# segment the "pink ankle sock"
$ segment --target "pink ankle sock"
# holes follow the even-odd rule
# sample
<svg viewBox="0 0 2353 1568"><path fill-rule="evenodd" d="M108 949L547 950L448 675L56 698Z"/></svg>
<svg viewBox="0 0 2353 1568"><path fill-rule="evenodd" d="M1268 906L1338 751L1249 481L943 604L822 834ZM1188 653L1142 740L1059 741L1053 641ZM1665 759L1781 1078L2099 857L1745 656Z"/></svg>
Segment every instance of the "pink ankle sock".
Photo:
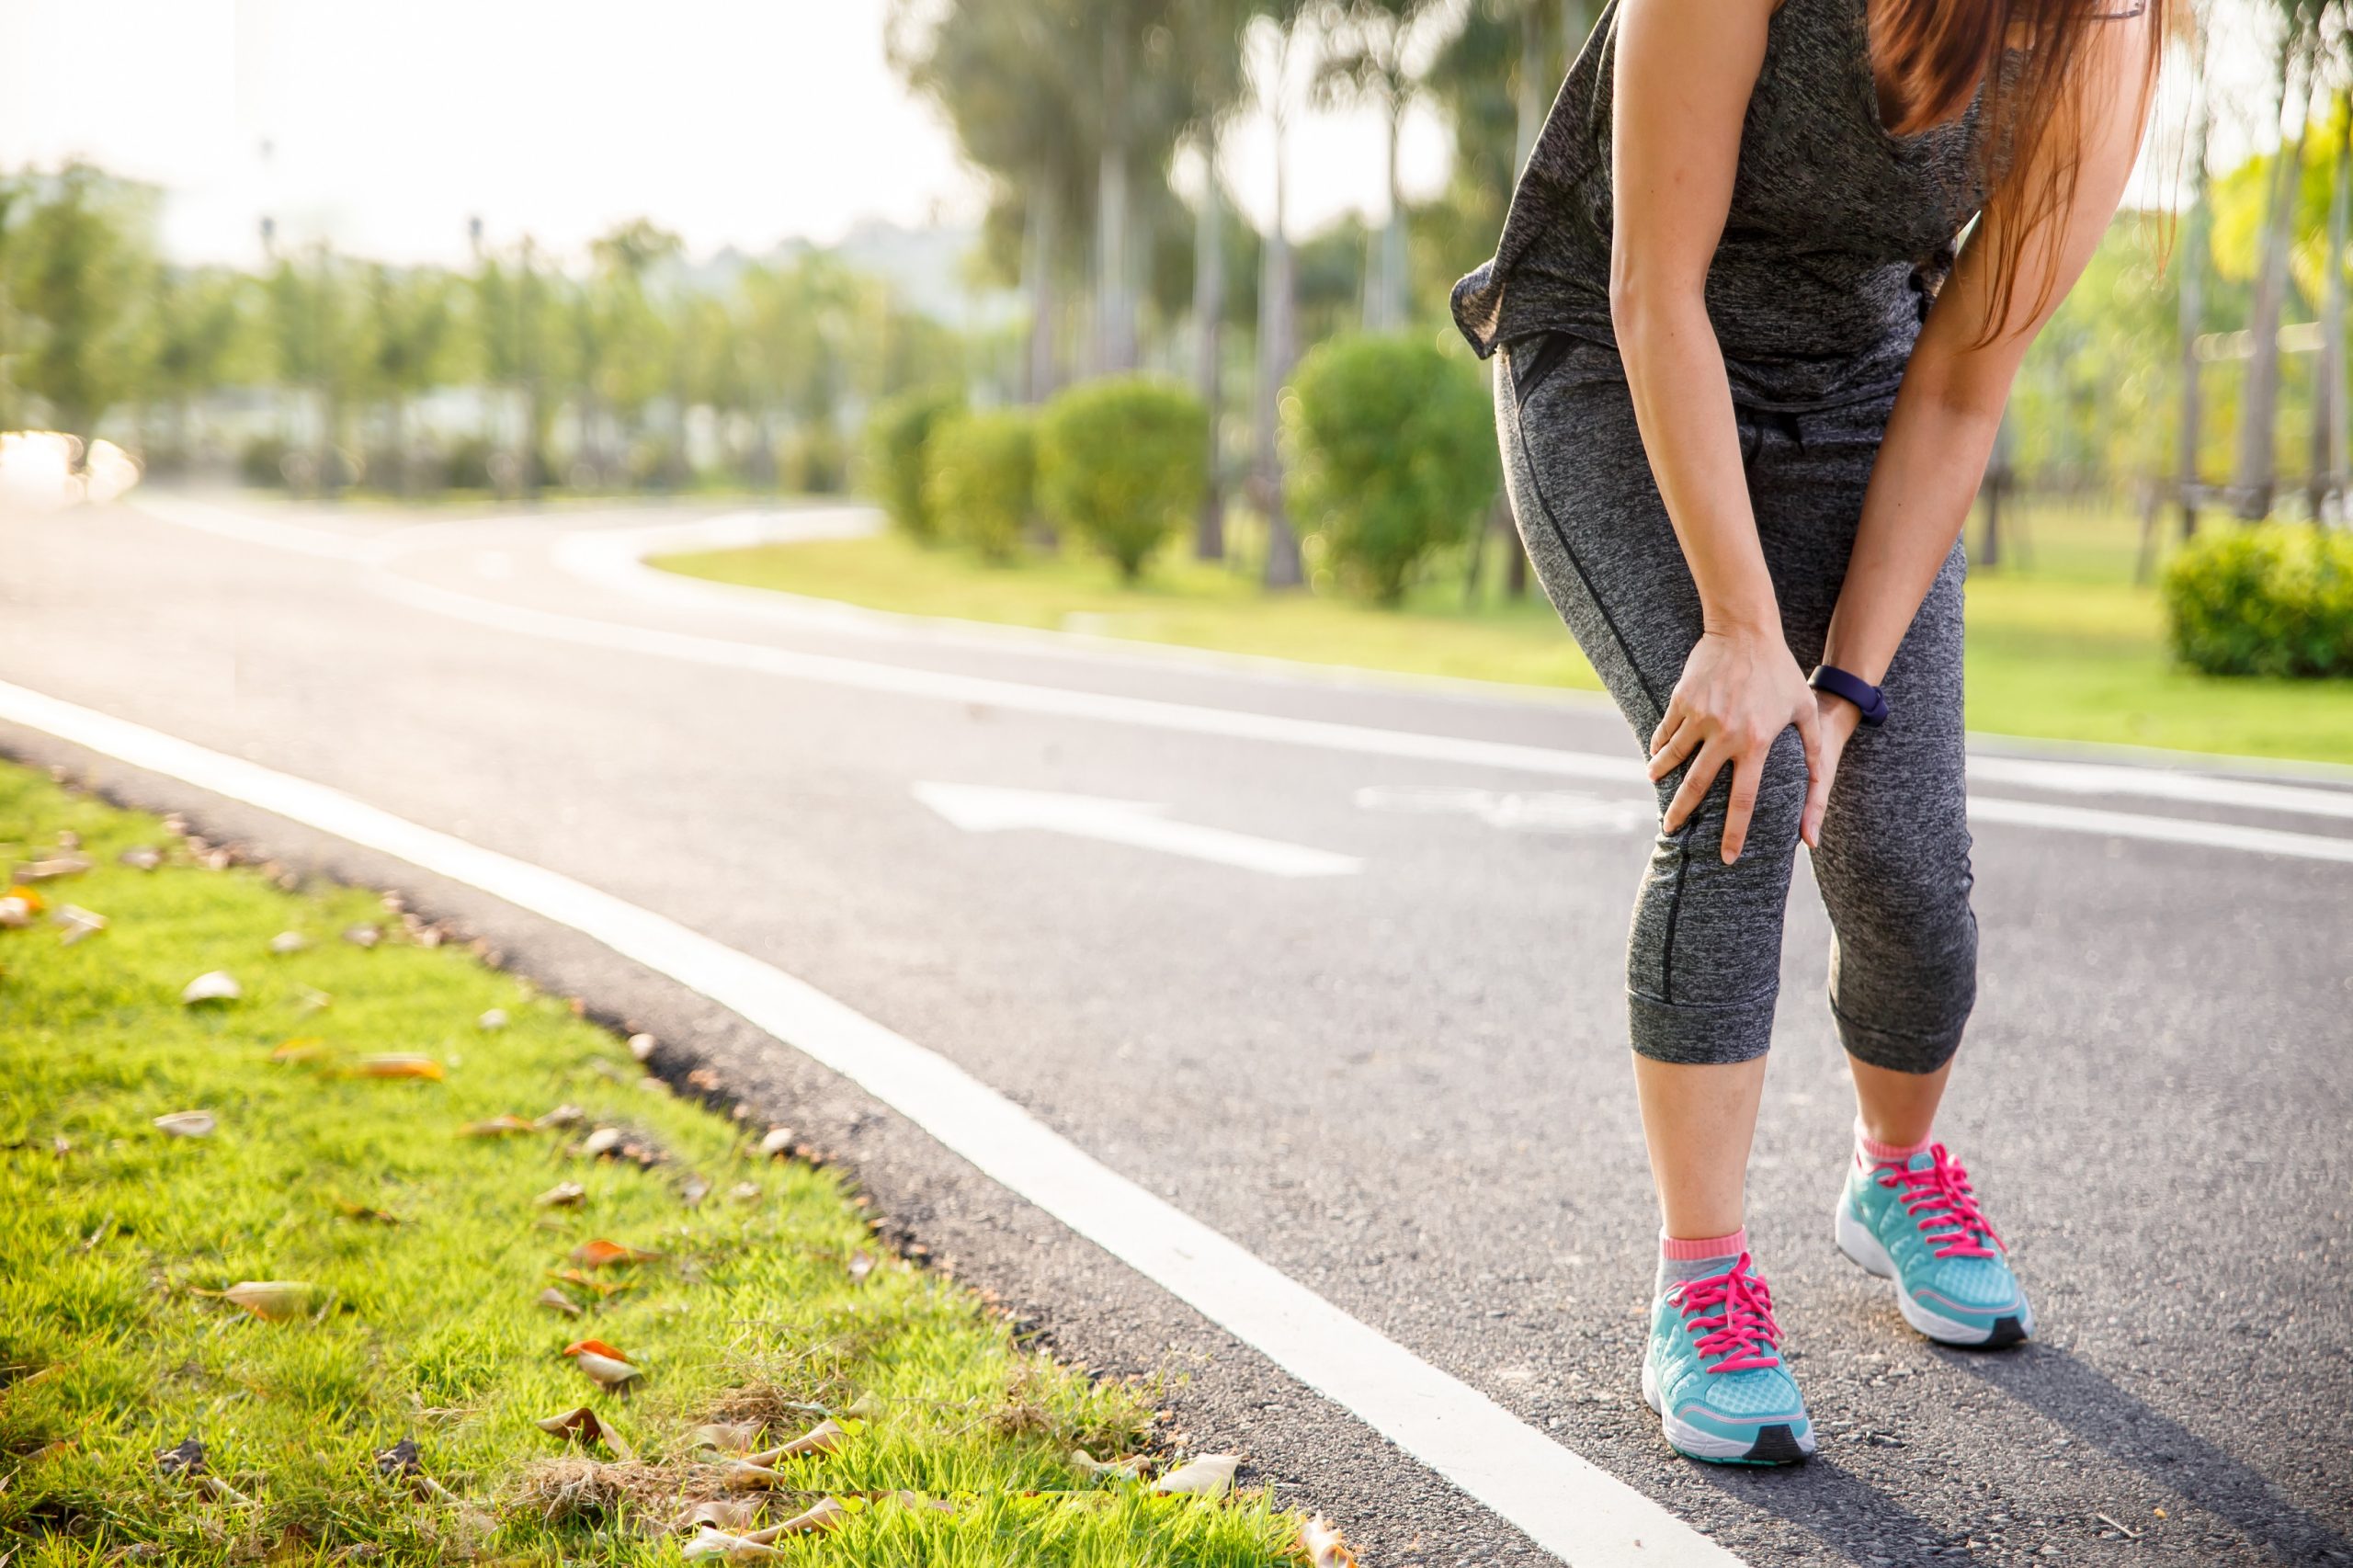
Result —
<svg viewBox="0 0 2353 1568"><path fill-rule="evenodd" d="M1673 1262L1692 1262L1723 1258L1734 1258L1750 1249L1745 1227L1726 1235L1717 1237L1691 1239L1669 1237L1662 1233L1660 1244L1662 1260Z"/></svg>
<svg viewBox="0 0 2353 1568"><path fill-rule="evenodd" d="M1924 1139L1915 1144L1902 1145L1881 1142L1870 1138L1858 1122L1855 1131L1855 1146L1858 1164L1867 1168L1874 1165L1906 1162L1914 1155L1925 1152L1930 1147L1932 1140Z"/></svg>

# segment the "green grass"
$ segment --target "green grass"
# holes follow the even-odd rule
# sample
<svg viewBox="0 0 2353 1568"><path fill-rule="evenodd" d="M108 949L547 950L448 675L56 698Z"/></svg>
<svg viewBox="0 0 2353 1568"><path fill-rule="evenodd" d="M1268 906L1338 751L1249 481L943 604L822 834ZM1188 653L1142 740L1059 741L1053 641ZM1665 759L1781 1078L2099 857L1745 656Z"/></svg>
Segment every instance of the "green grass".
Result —
<svg viewBox="0 0 2353 1568"><path fill-rule="evenodd" d="M1108 565L1083 555L1034 557L1015 567L988 566L950 549L921 547L896 534L665 557L655 563L678 573L908 613L1053 629L1323 664L1532 685L1595 688L1598 681L1539 593L1514 602L1497 592L1499 574L1490 561L1476 602L1465 605L1461 562L1444 562L1393 611L1348 601L1321 584L1313 593L1269 597L1248 573L1166 551L1140 588L1122 589ZM2028 507L2003 566L1973 571L1969 594L1968 723L1983 733L2353 764L2353 683L2215 678L2177 666L2166 647L2156 589L2133 583L2139 523L2126 512L2040 504Z"/></svg>
<svg viewBox="0 0 2353 1568"><path fill-rule="evenodd" d="M674 1563L673 1519L718 1483L690 1429L719 1416L759 1420L771 1445L835 1413L853 1430L835 1453L795 1460L761 1522L779 1520L827 1495L863 1500L837 1533L784 1540L786 1555L833 1563L1267 1564L1280 1560L1296 1526L1255 1491L1222 1501L1154 1496L1137 1482L1097 1483L1067 1456L1142 1452L1153 1421L1147 1389L1090 1380L1023 1349L971 1292L887 1254L835 1173L757 1154L763 1131L660 1090L616 1039L453 945L429 949L391 919L383 944L367 951L338 934L387 917L380 903L350 889L288 894L255 869L206 869L155 821L69 794L25 768L0 764L0 867L56 854L61 834L77 835L94 869L35 884L42 897L104 915L105 930L68 946L54 925L0 930L0 1558L19 1568L125 1562ZM533 1302L575 1246L599 1237L663 1255L603 1272L628 1286L569 1319ZM635 1447L635 1463L565 1444L532 1424L585 1403ZM558 1352L583 1336L617 1346L647 1374L632 1392L602 1392ZM249 1279L310 1284L308 1314L270 1323L208 1294ZM193 1433L244 1504L204 1496L154 1458ZM407 1437L454 1504L378 1477L372 1456ZM505 1113L533 1119L569 1102L585 1114L576 1126L496 1138L460 1136L461 1126ZM376 1052L425 1052L445 1067L444 1081L371 1079L348 1069ZM242 1001L184 1006L183 985L212 969L234 975ZM580 1150L604 1126L665 1155L651 1166ZM210 1138L167 1137L152 1119L202 1108L218 1119ZM143 843L171 851L152 873L117 864L119 851ZM567 1180L586 1188L577 1207L540 1207L534 1197ZM951 1512L872 1498L899 1489L955 1504ZM307 950L272 955L280 930L306 933Z"/></svg>

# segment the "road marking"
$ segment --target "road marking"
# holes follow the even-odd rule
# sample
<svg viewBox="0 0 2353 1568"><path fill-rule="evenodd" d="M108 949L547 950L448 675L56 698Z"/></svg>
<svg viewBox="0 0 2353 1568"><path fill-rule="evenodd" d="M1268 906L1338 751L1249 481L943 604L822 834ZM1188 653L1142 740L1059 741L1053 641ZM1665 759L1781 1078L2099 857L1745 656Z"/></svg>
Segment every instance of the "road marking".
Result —
<svg viewBox="0 0 2353 1568"><path fill-rule="evenodd" d="M1419 815L1461 814L1473 816L1495 827L1511 830L1581 834L1621 834L1652 829L1657 817L1651 801L1615 800L1570 790L1506 791L1442 785L1366 786L1354 792L1353 801L1362 810Z"/></svg>
<svg viewBox="0 0 2353 1568"><path fill-rule="evenodd" d="M990 1176L1127 1264L1414 1456L1564 1562L1585 1568L1735 1568L1740 1560L1638 1492L1169 1203L1098 1162L967 1072L784 971L666 918L572 879L405 820L337 790L13 685L0 682L0 718L401 859L574 930L712 1000L862 1087Z"/></svg>
<svg viewBox="0 0 2353 1568"><path fill-rule="evenodd" d="M1119 844L1287 878L1351 875L1361 871L1365 861L1358 858L1208 826L1167 820L1164 805L1086 795L919 781L912 787L915 797L957 826L972 833L1032 829Z"/></svg>
<svg viewBox="0 0 2353 1568"><path fill-rule="evenodd" d="M1446 763L1570 778L1648 790L1648 779L1638 759L1461 736L1443 735L1018 682L634 626L506 605L393 576L384 576L377 586L394 600L490 628L578 644L840 687L1057 717L1426 762ZM2353 861L2353 839L1972 795L1972 815L1984 822L2101 836L2118 836L2326 861Z"/></svg>
<svg viewBox="0 0 2353 1568"><path fill-rule="evenodd" d="M2332 837L2196 819L2182 819L1972 795L1969 803L1971 820L2056 829L2090 835L2190 845L2353 864L2353 837Z"/></svg>
<svg viewBox="0 0 2353 1568"><path fill-rule="evenodd" d="M373 579L380 591L399 602L490 628L555 641L831 685L1041 714L1413 760L1501 768L1649 789L1636 759L1467 737L1438 735L1042 686L736 642L516 607L423 584L386 572ZM2353 816L2347 791L2108 765L1973 756L1968 764L1975 779L2080 794L2140 795L2179 801L2328 816ZM1973 795L1972 815L1985 823L2338 862L2353 859L2353 839ZM161 518L233 537L348 560L379 560L390 548L257 519L177 497L140 502Z"/></svg>

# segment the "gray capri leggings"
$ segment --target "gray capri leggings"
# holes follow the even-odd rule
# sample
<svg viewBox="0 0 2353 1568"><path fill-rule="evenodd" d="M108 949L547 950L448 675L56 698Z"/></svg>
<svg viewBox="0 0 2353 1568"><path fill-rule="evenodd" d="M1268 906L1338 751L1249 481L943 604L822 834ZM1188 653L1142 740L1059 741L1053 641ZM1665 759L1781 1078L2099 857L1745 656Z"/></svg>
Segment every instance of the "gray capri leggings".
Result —
<svg viewBox="0 0 2353 1568"><path fill-rule="evenodd" d="M1836 936L1828 982L1831 1008L1845 1049L1859 1061L1902 1072L1930 1073L1954 1053L1974 998L1976 940L1965 795L1962 701L1962 551L1955 545L1882 681L1893 716L1881 729L1859 729L1845 749L1813 864ZM1529 557L1551 599L1617 701L1644 750L1702 628L1699 598L1649 468L1616 350L1556 333L1507 347L1495 385L1508 494ZM1658 836L1636 900L1627 956L1631 1044L1639 1054L1671 1062L1731 1063L1768 1050L1779 983L1782 926L1808 778L1794 727L1771 747L1745 850L1731 867L1719 855L1732 769L1726 767L1682 830ZM1735 409L1755 518L1792 654L1808 670L1819 662L1889 409L1885 399L1794 413ZM1663 813L1681 773L1657 786Z"/></svg>

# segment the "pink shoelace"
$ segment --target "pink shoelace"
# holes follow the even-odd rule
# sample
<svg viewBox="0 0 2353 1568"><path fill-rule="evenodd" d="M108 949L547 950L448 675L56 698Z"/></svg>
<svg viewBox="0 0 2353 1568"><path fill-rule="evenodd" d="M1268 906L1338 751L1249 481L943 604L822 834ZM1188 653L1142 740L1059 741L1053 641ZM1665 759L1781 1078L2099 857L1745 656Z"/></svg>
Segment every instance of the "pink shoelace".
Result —
<svg viewBox="0 0 2353 1568"><path fill-rule="evenodd" d="M1751 1256L1744 1252L1729 1271L1675 1286L1669 1295L1682 1312L1702 1361L1721 1354L1725 1358L1705 1369L1717 1374L1780 1366L1777 1350L1779 1334L1772 1311L1768 1286L1751 1270Z"/></svg>
<svg viewBox="0 0 2353 1568"><path fill-rule="evenodd" d="M1940 1142L1932 1146L1929 1168L1915 1171L1897 1164L1881 1165L1876 1173L1880 1186L1892 1189L1902 1187L1901 1203L1938 1257L1991 1257L1995 1247L2006 1247L1974 1199L1965 1169Z"/></svg>

